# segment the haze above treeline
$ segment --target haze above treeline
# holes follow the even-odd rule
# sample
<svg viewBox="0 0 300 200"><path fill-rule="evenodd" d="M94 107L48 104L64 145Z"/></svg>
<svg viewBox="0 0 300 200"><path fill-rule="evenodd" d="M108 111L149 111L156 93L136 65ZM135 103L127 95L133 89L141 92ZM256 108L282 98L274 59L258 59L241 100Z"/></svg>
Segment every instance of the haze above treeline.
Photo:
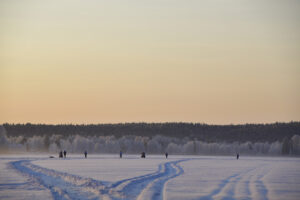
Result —
<svg viewBox="0 0 300 200"><path fill-rule="evenodd" d="M4 123L3 125L7 132L7 136L11 137L22 136L28 137L37 136L43 136L60 135L64 137L67 137L71 135L90 136L113 136L118 138L124 136L129 135L149 137L153 137L159 135L170 137L195 139L206 142L269 142L282 141L285 139L290 139L295 135L300 135L300 122L296 122L292 121L287 123L279 122L267 124L262 124L212 125L201 123L168 122L166 123L129 123L107 124L56 124L58 125L50 124L33 124L29 123L23 124L14 124Z"/></svg>

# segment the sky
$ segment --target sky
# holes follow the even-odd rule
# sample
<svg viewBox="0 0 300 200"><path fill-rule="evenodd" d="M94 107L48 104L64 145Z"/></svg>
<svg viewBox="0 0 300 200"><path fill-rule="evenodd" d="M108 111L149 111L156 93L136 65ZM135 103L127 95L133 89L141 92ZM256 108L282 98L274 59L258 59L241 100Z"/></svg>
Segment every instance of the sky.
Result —
<svg viewBox="0 0 300 200"><path fill-rule="evenodd" d="M1 0L0 5L0 123L80 123L167 122L196 122L212 124L268 123L279 122L300 121L300 1L294 0L136 0L113 0L105 1L87 0L59 0L33 1Z"/></svg>

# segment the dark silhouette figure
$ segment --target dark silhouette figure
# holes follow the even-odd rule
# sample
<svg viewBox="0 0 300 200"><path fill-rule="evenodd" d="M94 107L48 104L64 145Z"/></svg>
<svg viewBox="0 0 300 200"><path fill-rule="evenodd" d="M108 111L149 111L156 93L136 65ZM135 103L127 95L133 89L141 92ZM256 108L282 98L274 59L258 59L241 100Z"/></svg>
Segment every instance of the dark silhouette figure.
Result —
<svg viewBox="0 0 300 200"><path fill-rule="evenodd" d="M64 154L64 158L66 158L66 155L67 153L65 149L63 153Z"/></svg>
<svg viewBox="0 0 300 200"><path fill-rule="evenodd" d="M85 158L87 158L87 151L84 152Z"/></svg>
<svg viewBox="0 0 300 200"><path fill-rule="evenodd" d="M59 153L59 158L63 158L63 152L61 150Z"/></svg>
<svg viewBox="0 0 300 200"><path fill-rule="evenodd" d="M120 151L120 158L122 158L122 151Z"/></svg>
<svg viewBox="0 0 300 200"><path fill-rule="evenodd" d="M237 153L237 157L236 155L237 161L239 158L239 153Z"/></svg>
<svg viewBox="0 0 300 200"><path fill-rule="evenodd" d="M146 157L145 152L142 152L141 154L141 158L145 158Z"/></svg>
<svg viewBox="0 0 300 200"><path fill-rule="evenodd" d="M168 156L168 153L167 152L165 154L167 160Z"/></svg>

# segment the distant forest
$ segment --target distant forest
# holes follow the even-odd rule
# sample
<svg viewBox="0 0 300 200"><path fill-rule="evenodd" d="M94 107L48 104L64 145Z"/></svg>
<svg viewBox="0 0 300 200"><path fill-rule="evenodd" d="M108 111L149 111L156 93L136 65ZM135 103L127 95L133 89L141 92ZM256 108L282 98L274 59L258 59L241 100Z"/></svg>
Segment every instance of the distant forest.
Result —
<svg viewBox="0 0 300 200"><path fill-rule="evenodd" d="M71 135L92 136L114 136L117 138L127 135L153 137L156 135L160 135L170 137L195 139L206 142L248 142L246 141L255 142L269 142L282 141L285 139L289 139L294 135L300 135L300 122L291 122L287 123L257 124L229 125L211 125L199 123L131 123L109 124L74 125L70 124L55 125L37 124L9 124L7 123L3 124L7 132L7 136L20 136L31 137L35 135L38 136L62 135L62 137L67 137Z"/></svg>

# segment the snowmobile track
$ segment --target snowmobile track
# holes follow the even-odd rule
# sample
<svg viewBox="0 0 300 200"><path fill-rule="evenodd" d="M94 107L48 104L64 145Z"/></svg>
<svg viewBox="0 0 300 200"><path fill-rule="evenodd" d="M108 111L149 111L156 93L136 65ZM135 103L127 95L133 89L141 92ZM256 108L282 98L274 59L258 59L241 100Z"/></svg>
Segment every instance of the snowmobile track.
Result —
<svg viewBox="0 0 300 200"><path fill-rule="evenodd" d="M164 195L165 184L170 180L184 173L184 171L178 164L191 159L184 159L182 160L176 160L160 164L156 172L115 182L115 183L108 184L91 178L85 178L78 176L45 168L30 163L34 160L22 160L11 162L10 165L18 171L29 178L29 184L34 184L47 189L51 192L53 199L57 200L66 199L110 199L114 200L123 199L149 199L158 200L163 199Z"/></svg>

